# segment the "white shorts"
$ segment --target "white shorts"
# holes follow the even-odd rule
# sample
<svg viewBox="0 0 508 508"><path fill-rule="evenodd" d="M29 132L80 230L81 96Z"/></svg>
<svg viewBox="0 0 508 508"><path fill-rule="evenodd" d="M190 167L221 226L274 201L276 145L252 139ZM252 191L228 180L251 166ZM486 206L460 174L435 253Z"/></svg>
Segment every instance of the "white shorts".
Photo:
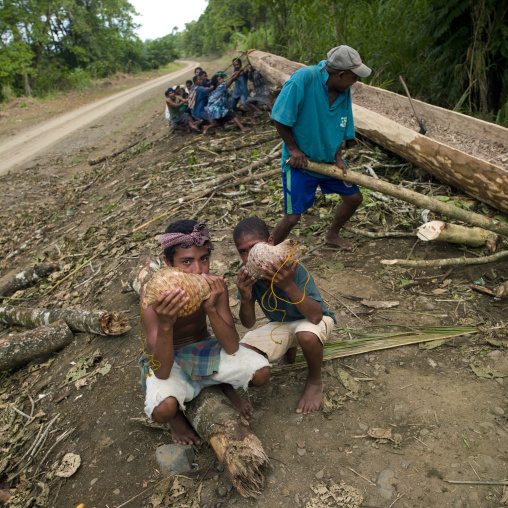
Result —
<svg viewBox="0 0 508 508"><path fill-rule="evenodd" d="M323 315L323 319L316 325L305 319L287 322L271 322L257 329L248 332L240 342L242 344L247 344L256 348L265 353L269 362L272 363L276 361L285 354L288 349L298 345L296 334L299 332L313 332L319 339L323 343L328 340L331 335L334 325L333 317Z"/></svg>
<svg viewBox="0 0 508 508"><path fill-rule="evenodd" d="M222 348L220 355L219 372L199 380L194 380L183 371L175 361L173 365L168 379L158 379L150 368L150 375L146 380L145 413L151 418L153 410L164 400L169 397L174 397L178 402L181 409L185 410L185 403L195 398L204 387L224 383L231 384L235 389L240 388L247 389L248 385L257 370L269 365L268 361L261 355L245 347L239 347L238 351L229 356Z"/></svg>

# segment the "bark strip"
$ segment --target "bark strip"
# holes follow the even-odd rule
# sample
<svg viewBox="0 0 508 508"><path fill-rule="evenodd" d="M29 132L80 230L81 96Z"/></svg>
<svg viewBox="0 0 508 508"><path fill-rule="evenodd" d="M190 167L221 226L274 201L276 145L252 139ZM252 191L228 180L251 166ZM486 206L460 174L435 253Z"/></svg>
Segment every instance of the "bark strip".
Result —
<svg viewBox="0 0 508 508"><path fill-rule="evenodd" d="M47 354L62 348L72 342L74 337L72 332L68 325L62 319L50 325L44 326L9 337L0 340L0 371L4 371L14 367L28 362L33 359Z"/></svg>
<svg viewBox="0 0 508 508"><path fill-rule="evenodd" d="M484 264L497 261L504 258L508 258L508 250L504 251L498 252L489 256L485 256L470 258L461 257L457 258L438 259L430 260L411 260L401 259L381 260L380 263L387 265L396 265L404 267L413 267L417 268L449 266L460 266Z"/></svg>
<svg viewBox="0 0 508 508"><path fill-rule="evenodd" d="M85 332L108 336L113 336L120 335L131 329L127 319L117 311L109 312L101 310L66 309L23 308L23 307L4 305L0 307L0 320L9 325L16 325L23 326L27 328L35 328L49 324L59 320L63 319L74 332Z"/></svg>
<svg viewBox="0 0 508 508"><path fill-rule="evenodd" d="M0 295L4 296L8 296L19 290L24 289L36 283L43 278L47 277L51 273L62 268L63 264L55 262L45 262L19 273L0 288Z"/></svg>

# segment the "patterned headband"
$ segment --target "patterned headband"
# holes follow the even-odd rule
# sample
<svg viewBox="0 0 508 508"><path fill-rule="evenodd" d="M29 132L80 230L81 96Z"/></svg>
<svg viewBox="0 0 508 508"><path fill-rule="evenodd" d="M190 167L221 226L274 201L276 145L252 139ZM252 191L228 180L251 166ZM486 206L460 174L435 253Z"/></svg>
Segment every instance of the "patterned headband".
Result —
<svg viewBox="0 0 508 508"><path fill-rule="evenodd" d="M169 247L179 245L185 245L189 246L193 245L200 246L204 246L211 250L215 249L211 240L210 233L204 221L195 225L193 230L190 234L180 233L166 233L162 235L160 240L163 251L164 250Z"/></svg>

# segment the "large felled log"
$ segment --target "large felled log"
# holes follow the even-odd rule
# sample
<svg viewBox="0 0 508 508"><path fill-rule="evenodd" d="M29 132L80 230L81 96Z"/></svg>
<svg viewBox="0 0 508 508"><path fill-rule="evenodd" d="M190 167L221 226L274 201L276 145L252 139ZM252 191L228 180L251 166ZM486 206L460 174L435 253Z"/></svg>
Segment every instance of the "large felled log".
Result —
<svg viewBox="0 0 508 508"><path fill-rule="evenodd" d="M51 273L62 268L63 263L51 262L45 262L39 264L34 267L19 273L0 288L0 295L9 296L17 291L28 287L36 283L41 279L46 277Z"/></svg>
<svg viewBox="0 0 508 508"><path fill-rule="evenodd" d="M33 359L60 349L69 344L73 339L73 334L70 328L63 320L59 321L50 325L44 326L9 337L0 340L0 371L4 371L11 368L28 362Z"/></svg>
<svg viewBox="0 0 508 508"><path fill-rule="evenodd" d="M486 245L489 249L491 253L495 252L498 245L501 239L499 235L481 228L469 228L455 224L446 223L442 221L431 221L420 226L417 231L418 238L426 242L431 241L443 242L467 245L473 247L478 247Z"/></svg>
<svg viewBox="0 0 508 508"><path fill-rule="evenodd" d="M243 496L257 498L263 488L265 476L265 471L269 464L269 460L259 440L252 432L249 424L224 396L220 389L213 387L204 389L197 398L187 404L186 414L190 422L203 439L209 442L238 492ZM150 278L159 268L158 263L145 259L134 268L129 276L129 286L137 293L143 292L144 286Z"/></svg>
<svg viewBox="0 0 508 508"><path fill-rule="evenodd" d="M265 472L269 465L269 460L259 439L252 433L249 423L238 412L216 387L210 387L202 391L197 398L187 405L187 417L202 438L208 441L216 453L219 460L227 472L234 486L242 496L257 498L264 486Z"/></svg>
<svg viewBox="0 0 508 508"><path fill-rule="evenodd" d="M23 326L27 328L35 328L41 326L63 319L73 331L92 333L100 335L114 336L123 334L131 328L126 318L118 312L110 312L98 310L64 309L25 308L21 307L4 305L0 307L0 320L6 324Z"/></svg>
<svg viewBox="0 0 508 508"><path fill-rule="evenodd" d="M501 235L508 236L508 225L498 220L492 219L476 213L442 202L430 197L393 184L358 173L349 170L345 176L335 165L329 164L317 163L310 161L307 169L330 177L339 179L392 196L415 205L421 208L426 208L452 218L466 222L478 227L489 230Z"/></svg>
<svg viewBox="0 0 508 508"><path fill-rule="evenodd" d="M353 112L356 131L430 173L441 181L458 188L470 195L504 212L508 212L508 170L504 167L498 166L431 138L429 134L424 136L384 116L355 104L356 87L353 91ZM278 56L259 51L251 51L248 55L249 61L257 69L272 83L282 86L292 73L305 65ZM483 132L483 139L490 130L493 130L492 144L506 146L508 137L508 129L441 108L426 105L436 116L439 109L439 115L454 118L446 123L462 125L462 130L473 132ZM393 97L397 96L401 100L408 100L395 94L361 84L358 88L362 94L373 93L382 94L382 100L386 103L393 104L393 110L398 109Z"/></svg>

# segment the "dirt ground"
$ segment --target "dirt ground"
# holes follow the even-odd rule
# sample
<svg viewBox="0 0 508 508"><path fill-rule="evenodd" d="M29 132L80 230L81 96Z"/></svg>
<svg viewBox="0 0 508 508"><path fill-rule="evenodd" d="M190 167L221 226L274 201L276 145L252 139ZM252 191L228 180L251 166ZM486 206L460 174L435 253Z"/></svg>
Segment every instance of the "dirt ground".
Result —
<svg viewBox="0 0 508 508"><path fill-rule="evenodd" d="M172 219L194 216L207 220L216 246L211 270L227 278L233 314L237 316L235 277L240 264L230 233L239 219L256 214L273 227L282 215L282 191L278 176L260 178L255 175L279 166L278 158L254 170L251 182L211 192L212 178L239 170L275 151L280 141L268 117L240 119L254 129L245 135L233 128L208 137L170 133L163 118L162 90L66 139L25 167L0 177L3 192L0 240L0 284L40 261L64 261L63 270L5 300L3 304L38 307L67 307L117 310L127 316L132 329L120 338L78 333L65 349L3 374L0 383L1 430L0 489L17 489L8 506L73 508L83 503L86 508L135 506L222 507L411 507L496 508L507 503L506 486L454 482L501 482L508 479L508 366L507 301L474 291L475 282L495 292L508 278L507 261L469 267L414 269L382 266L379 260L395 258L425 259L478 256L484 250L418 242L415 237L373 239L357 234L345 234L356 244L353 252L341 252L325 246L321 241L337 201L321 195L294 234L309 250L306 261L328 307L335 312L338 323L331 340L350 340L355 332L377 331L376 327L474 327L477 331L456 337L433 349L422 349L416 344L335 359L325 362L325 410L305 416L294 413L305 381L305 369L273 376L268 386L247 393L255 409L251 424L271 460L264 490L257 500L241 498L207 445L196 447L195 474L165 482L154 457L157 446L172 442L168 431L150 426L144 415L138 360L142 349L137 296L126 288L129 274L143 256L159 256L158 237ZM347 159L354 169L374 160L377 175L470 207L489 216L499 213L441 184L415 181L416 170L363 139L348 148ZM350 224L363 231L413 231L421 222L421 211L405 203L380 201L365 191L363 205ZM68 478L57 475L65 453L80 455L81 467ZM86 162L137 142L134 148L92 167ZM120 241L121 236L165 213L169 214ZM69 369L80 365L85 376L75 383ZM3 326L0 340L24 329ZM391 302L389 308L373 309L368 302ZM186 206L185 199L193 191L202 197ZM357 382L344 387L344 371ZM114 240L119 240L112 248L91 259ZM156 495L162 486L168 488L165 498Z"/></svg>

